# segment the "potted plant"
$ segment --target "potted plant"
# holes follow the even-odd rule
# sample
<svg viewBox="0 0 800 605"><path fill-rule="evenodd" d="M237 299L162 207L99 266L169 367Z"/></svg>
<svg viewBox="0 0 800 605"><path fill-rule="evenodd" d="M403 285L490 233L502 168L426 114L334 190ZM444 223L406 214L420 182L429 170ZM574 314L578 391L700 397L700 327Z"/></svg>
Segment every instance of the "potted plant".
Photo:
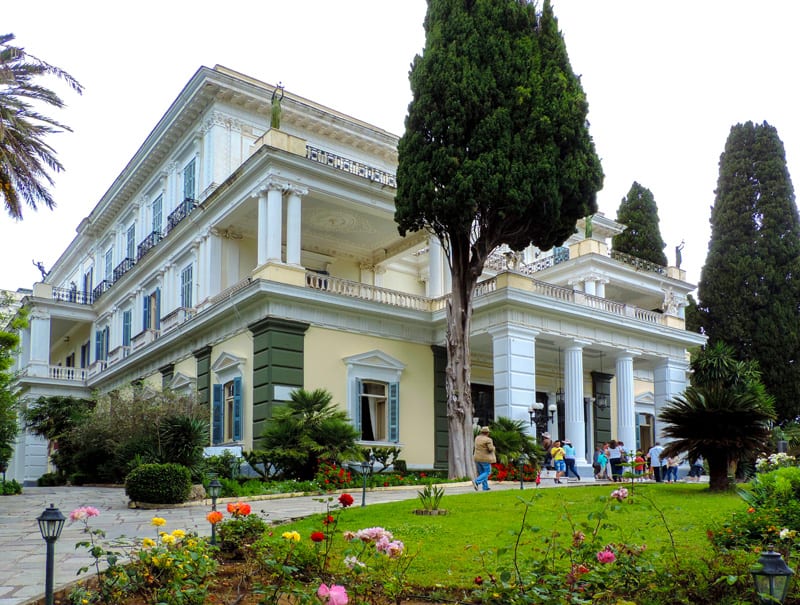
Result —
<svg viewBox="0 0 800 605"><path fill-rule="evenodd" d="M442 515L447 514L447 510L438 508L444 493L444 489L435 485L429 483L420 491L418 491L418 496L422 509L415 509L414 513L418 515Z"/></svg>

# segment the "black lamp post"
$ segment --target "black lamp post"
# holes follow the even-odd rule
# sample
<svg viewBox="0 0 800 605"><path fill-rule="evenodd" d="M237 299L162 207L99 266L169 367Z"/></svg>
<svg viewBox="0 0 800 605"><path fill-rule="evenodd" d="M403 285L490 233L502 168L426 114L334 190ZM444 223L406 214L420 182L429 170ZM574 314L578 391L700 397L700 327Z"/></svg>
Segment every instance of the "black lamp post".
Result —
<svg viewBox="0 0 800 605"><path fill-rule="evenodd" d="M774 551L772 545L768 545L766 551L762 552L757 563L751 570L758 598L762 604L783 603L787 595L794 571L786 565L780 554Z"/></svg>
<svg viewBox="0 0 800 605"><path fill-rule="evenodd" d="M221 493L222 485L216 477L213 477L209 483L208 493L212 502L212 512L216 510L216 502ZM212 523L211 532L211 538L210 545L216 545L216 535L215 528L216 524Z"/></svg>
<svg viewBox="0 0 800 605"><path fill-rule="evenodd" d="M369 459L365 461L348 462L349 467L362 475L362 507L366 507L366 496L367 478L372 475L375 459L374 454L370 451Z"/></svg>
<svg viewBox="0 0 800 605"><path fill-rule="evenodd" d="M51 503L50 507L44 510L41 515L37 517L37 521L41 535L46 542L46 566L45 589L45 605L53 605L54 601L53 585L54 569L54 545L60 536L66 519L60 511Z"/></svg>
<svg viewBox="0 0 800 605"><path fill-rule="evenodd" d="M523 452L518 459L519 472L520 476L520 490L524 490L524 466L528 460L527 455Z"/></svg>

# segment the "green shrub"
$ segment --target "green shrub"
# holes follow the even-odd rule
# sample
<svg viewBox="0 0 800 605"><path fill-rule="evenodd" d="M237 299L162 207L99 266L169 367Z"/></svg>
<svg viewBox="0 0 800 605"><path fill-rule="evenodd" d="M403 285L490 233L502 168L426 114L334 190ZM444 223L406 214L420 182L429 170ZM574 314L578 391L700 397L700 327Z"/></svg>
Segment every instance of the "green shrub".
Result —
<svg viewBox="0 0 800 605"><path fill-rule="evenodd" d="M65 484L65 479L61 475L57 473L52 472L50 473L46 473L41 476L37 479L37 486L44 487L49 487L63 485Z"/></svg>
<svg viewBox="0 0 800 605"><path fill-rule="evenodd" d="M126 493L130 499L136 502L157 503L169 504L187 501L191 488L190 470L178 464L167 463L169 464L145 464L135 468L126 478L125 487Z"/></svg>
<svg viewBox="0 0 800 605"><path fill-rule="evenodd" d="M22 487L16 480L12 479L13 480L1 481L0 479L0 495L17 495L22 493Z"/></svg>

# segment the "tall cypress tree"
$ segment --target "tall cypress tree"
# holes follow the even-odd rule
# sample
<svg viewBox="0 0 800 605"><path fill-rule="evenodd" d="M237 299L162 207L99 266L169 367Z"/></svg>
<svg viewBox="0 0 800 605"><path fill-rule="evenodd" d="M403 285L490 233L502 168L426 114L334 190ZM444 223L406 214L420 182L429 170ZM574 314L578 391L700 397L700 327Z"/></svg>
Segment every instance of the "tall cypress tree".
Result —
<svg viewBox="0 0 800 605"><path fill-rule="evenodd" d="M724 341L735 349L738 360L758 360L766 390L775 398L775 406L779 421L791 419L800 414L800 341L798 302L800 298L800 226L793 188L786 164L784 148L776 129L767 123L755 124L748 122L732 127L719 163L719 179L711 215L711 236L708 255L698 288L700 324L711 342Z"/></svg>
<svg viewBox="0 0 800 605"><path fill-rule="evenodd" d="M575 221L596 211L596 193L602 186L602 169L587 127L588 104L578 77L573 73L550 1L544 0L540 14L527 0L429 0L425 22L426 44L422 55L415 58L410 76L413 97L406 120L406 132L398 143L398 184L395 219L401 234L424 229L436 235L442 244L452 275L452 294L448 302L447 365L446 373L449 437L449 471L451 477L474 476L469 340L473 293L489 253L503 243L518 251L532 243L545 250L560 244L575 231Z"/></svg>
<svg viewBox="0 0 800 605"><path fill-rule="evenodd" d="M626 197L623 198L617 211L617 221L627 226L626 231L612 238L612 249L659 265L666 266L668 262L663 251L666 245L662 238L659 227L659 220L657 207L651 190L634 181Z"/></svg>

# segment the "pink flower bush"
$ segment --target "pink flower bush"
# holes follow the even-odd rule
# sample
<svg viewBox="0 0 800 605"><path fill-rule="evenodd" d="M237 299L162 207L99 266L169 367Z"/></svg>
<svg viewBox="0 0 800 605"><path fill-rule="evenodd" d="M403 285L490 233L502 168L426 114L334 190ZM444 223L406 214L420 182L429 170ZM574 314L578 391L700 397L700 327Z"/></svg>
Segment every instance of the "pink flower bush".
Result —
<svg viewBox="0 0 800 605"><path fill-rule="evenodd" d="M90 518L95 517L100 515L99 510L94 507L88 506L83 506L73 510L69 515L70 522L84 521Z"/></svg>
<svg viewBox="0 0 800 605"><path fill-rule="evenodd" d="M600 563L605 564L612 563L616 560L616 556L611 550L607 549L597 552L597 559Z"/></svg>
<svg viewBox="0 0 800 605"><path fill-rule="evenodd" d="M613 491L610 498L614 498L621 502L628 497L629 491L625 488L620 488Z"/></svg>
<svg viewBox="0 0 800 605"><path fill-rule="evenodd" d="M331 605L346 605L348 602L348 598L345 587L338 585L331 585L329 588L324 582L318 587L317 595L323 603L327 603Z"/></svg>
<svg viewBox="0 0 800 605"><path fill-rule="evenodd" d="M376 543L383 538L385 538L390 541L393 540L393 534L381 527L374 527L370 528L362 529L355 533L355 538L366 543Z"/></svg>
<svg viewBox="0 0 800 605"><path fill-rule="evenodd" d="M391 540L385 536L382 536L376 543L376 550L386 555L391 558L397 558L403 553L404 547L403 541L395 540Z"/></svg>

